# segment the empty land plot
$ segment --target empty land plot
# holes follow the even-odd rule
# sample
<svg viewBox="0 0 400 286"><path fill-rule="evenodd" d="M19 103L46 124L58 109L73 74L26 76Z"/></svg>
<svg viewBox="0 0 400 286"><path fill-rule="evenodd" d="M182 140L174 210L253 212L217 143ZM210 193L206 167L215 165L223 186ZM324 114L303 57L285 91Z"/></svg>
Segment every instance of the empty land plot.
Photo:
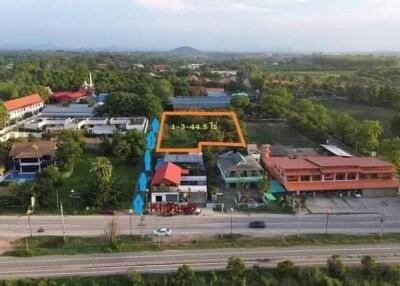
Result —
<svg viewBox="0 0 400 286"><path fill-rule="evenodd" d="M315 147L317 144L289 126L286 122L276 122L261 121L257 122L245 122L246 124L247 139L248 143L265 144L277 144L288 145L296 147Z"/></svg>
<svg viewBox="0 0 400 286"><path fill-rule="evenodd" d="M156 152L176 152L180 153L193 152L201 152L203 146L230 147L246 147L244 137L237 117L234 112L216 112L194 111L182 111L178 112L164 112L161 121L161 128L158 136Z"/></svg>
<svg viewBox="0 0 400 286"><path fill-rule="evenodd" d="M400 112L389 108L379 107L375 106L371 106L355 103L349 102L345 100L333 99L324 100L315 101L321 104L328 108L332 113L346 112L352 115L357 119L362 120L368 119L369 120L377 120L381 122L384 128L384 135L388 137L390 136L390 129L391 121L394 116L399 114Z"/></svg>

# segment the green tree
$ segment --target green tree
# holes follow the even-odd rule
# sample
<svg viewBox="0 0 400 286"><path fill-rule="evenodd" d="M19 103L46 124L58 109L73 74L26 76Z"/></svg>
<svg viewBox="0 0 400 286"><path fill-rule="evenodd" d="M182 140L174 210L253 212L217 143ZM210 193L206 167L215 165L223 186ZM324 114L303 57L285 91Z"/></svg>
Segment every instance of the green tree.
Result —
<svg viewBox="0 0 400 286"><path fill-rule="evenodd" d="M361 152L365 154L369 153L373 151L377 151L379 147L380 138L383 132L382 124L378 121L369 120L365 120L360 123L358 130L356 142L357 146L357 149Z"/></svg>
<svg viewBox="0 0 400 286"><path fill-rule="evenodd" d="M56 207L56 193L57 189L62 185L62 180L61 175L57 167L53 166L48 166L40 172L36 181L32 185L32 195L34 195L37 203L37 207Z"/></svg>
<svg viewBox="0 0 400 286"><path fill-rule="evenodd" d="M245 286L246 284L246 274L245 276L246 268L244 262L238 257L230 257L228 261L227 269L230 271L231 285L236 286Z"/></svg>
<svg viewBox="0 0 400 286"><path fill-rule="evenodd" d="M396 115L398 116L394 116L391 121L391 135L394 137L400 137L400 115Z"/></svg>
<svg viewBox="0 0 400 286"><path fill-rule="evenodd" d="M297 274L298 270L298 269L293 262L289 260L284 260L286 261L279 262L276 267L275 272L278 278L282 279L286 277L292 277Z"/></svg>
<svg viewBox="0 0 400 286"><path fill-rule="evenodd" d="M168 104L169 102L169 98L173 96L174 94L174 89L171 83L171 82L166 79L154 79L152 83L153 90L153 94L157 97L161 99L161 101L164 106Z"/></svg>
<svg viewBox="0 0 400 286"><path fill-rule="evenodd" d="M75 165L79 160L82 155L83 151L81 147L81 136L79 132L68 130L64 130L60 135L58 139L56 153L56 159L61 171L65 171L72 172Z"/></svg>
<svg viewBox="0 0 400 286"><path fill-rule="evenodd" d="M9 116L8 112L5 107L3 103L0 103L0 129L4 128L5 127L7 122L9 118Z"/></svg>
<svg viewBox="0 0 400 286"><path fill-rule="evenodd" d="M111 180L112 178L112 171L113 169L110 161L105 157L98 157L92 164L90 171L90 174L92 178L92 184L93 188L96 192L96 201L95 203L97 207L105 207L110 205L114 205L116 201L116 195L112 188Z"/></svg>
<svg viewBox="0 0 400 286"><path fill-rule="evenodd" d="M373 278L376 272L376 260L374 257L370 256L364 256L361 260L362 270L362 272L366 277Z"/></svg>
<svg viewBox="0 0 400 286"><path fill-rule="evenodd" d="M146 147L146 143L145 139L144 134L136 130L130 130L126 134L118 133L114 134L114 137L112 143L112 150L113 154L119 158L128 162L141 162Z"/></svg>
<svg viewBox="0 0 400 286"><path fill-rule="evenodd" d="M342 141L347 144L351 146L354 146L355 144L358 127L359 124L357 120L348 113L340 113L333 117L333 130L335 135Z"/></svg>
<svg viewBox="0 0 400 286"><path fill-rule="evenodd" d="M247 96L234 96L231 101L231 105L235 108L244 110L245 109L249 106L250 102Z"/></svg>
<svg viewBox="0 0 400 286"><path fill-rule="evenodd" d="M334 255L327 260L327 269L330 276L334 278L342 279L345 277L346 273L346 269L341 260L340 256L338 255Z"/></svg>
<svg viewBox="0 0 400 286"><path fill-rule="evenodd" d="M190 266L186 265L182 265L178 270L174 276L174 280L173 278L174 284L172 285L179 286L193 286L197 284L198 280L195 273L191 268Z"/></svg>
<svg viewBox="0 0 400 286"><path fill-rule="evenodd" d="M129 272L128 276L131 284L129 285L136 286L144 286L145 284L144 280L141 274L135 271L130 271L132 272Z"/></svg>

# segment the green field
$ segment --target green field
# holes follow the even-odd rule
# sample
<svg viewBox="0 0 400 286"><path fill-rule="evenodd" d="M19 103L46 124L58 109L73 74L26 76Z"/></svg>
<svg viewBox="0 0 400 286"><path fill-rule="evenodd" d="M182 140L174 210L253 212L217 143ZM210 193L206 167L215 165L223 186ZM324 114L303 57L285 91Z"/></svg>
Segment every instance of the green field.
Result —
<svg viewBox="0 0 400 286"><path fill-rule="evenodd" d="M90 172L91 164L99 155L85 152L81 159L76 165L73 173L70 177L63 180L63 184L61 188L60 196L64 203L66 209L69 210L73 209L76 211L84 207L83 202L78 199L74 201L70 198L71 190L73 190L84 195L94 191L95 190L91 190ZM116 158L111 157L110 160L113 167L113 172L112 179L113 185L120 193L120 199L119 208L129 208L138 175L138 171L134 166L127 163Z"/></svg>
<svg viewBox="0 0 400 286"><path fill-rule="evenodd" d="M271 122L262 121L258 122L245 122L247 138L247 143L262 144L275 144L290 145L296 147L315 147L317 144L287 125L287 123L283 122Z"/></svg>
<svg viewBox="0 0 400 286"><path fill-rule="evenodd" d="M381 107L370 106L356 103L349 102L344 100L332 99L327 100L318 100L317 102L327 107L333 112L345 112L349 113L359 120L363 120L367 119L374 120L379 120L382 124L384 128L384 136L389 137L390 135L390 123L392 119L395 115L399 115L400 112L395 110Z"/></svg>

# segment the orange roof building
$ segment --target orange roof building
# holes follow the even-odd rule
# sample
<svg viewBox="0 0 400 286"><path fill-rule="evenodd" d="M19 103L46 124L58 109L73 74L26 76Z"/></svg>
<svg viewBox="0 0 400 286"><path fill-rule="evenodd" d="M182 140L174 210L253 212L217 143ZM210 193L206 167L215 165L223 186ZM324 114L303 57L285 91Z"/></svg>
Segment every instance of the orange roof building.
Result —
<svg viewBox="0 0 400 286"><path fill-rule="evenodd" d="M325 156L287 157L273 157L263 154L262 161L265 167L271 176L282 184L287 191L292 193L309 192L344 191L362 191L364 195L375 196L385 190L384 195L394 195L399 192L400 182L395 167L390 163L371 157L351 157Z"/></svg>
<svg viewBox="0 0 400 286"><path fill-rule="evenodd" d="M4 105L9 114L9 119L12 119L25 116L25 114L30 113L36 113L40 111L43 107L44 106L44 102L40 95L38 94L33 94L31 95L14 99L3 102Z"/></svg>

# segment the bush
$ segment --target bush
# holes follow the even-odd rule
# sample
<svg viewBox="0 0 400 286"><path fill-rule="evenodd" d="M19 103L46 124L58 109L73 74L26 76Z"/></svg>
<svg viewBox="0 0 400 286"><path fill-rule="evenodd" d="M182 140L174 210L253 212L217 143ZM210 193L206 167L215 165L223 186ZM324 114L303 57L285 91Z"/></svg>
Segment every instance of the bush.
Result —
<svg viewBox="0 0 400 286"><path fill-rule="evenodd" d="M334 278L344 279L346 273L346 269L341 260L339 255L333 255L332 257L328 259L327 263L327 267L329 275Z"/></svg>

